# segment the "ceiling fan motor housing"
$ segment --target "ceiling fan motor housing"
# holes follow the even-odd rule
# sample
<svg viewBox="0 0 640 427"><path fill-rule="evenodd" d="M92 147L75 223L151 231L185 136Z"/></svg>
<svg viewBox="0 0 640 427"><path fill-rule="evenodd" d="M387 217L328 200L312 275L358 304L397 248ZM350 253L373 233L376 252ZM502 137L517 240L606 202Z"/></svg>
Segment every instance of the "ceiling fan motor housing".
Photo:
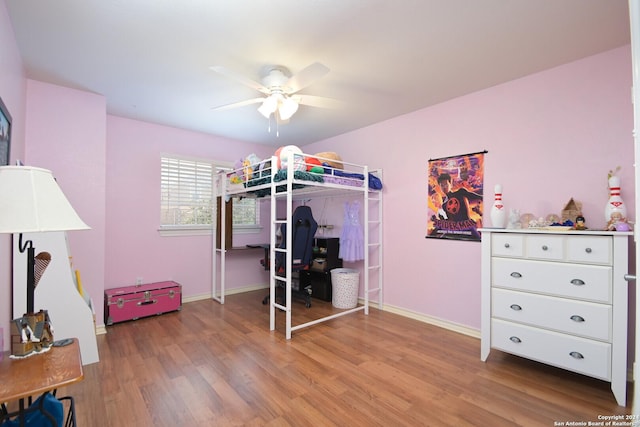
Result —
<svg viewBox="0 0 640 427"><path fill-rule="evenodd" d="M292 89L285 87L287 82L290 78L290 74L286 68L277 66L270 69L268 73L262 80L263 85L267 88L273 93L287 93L287 89Z"/></svg>

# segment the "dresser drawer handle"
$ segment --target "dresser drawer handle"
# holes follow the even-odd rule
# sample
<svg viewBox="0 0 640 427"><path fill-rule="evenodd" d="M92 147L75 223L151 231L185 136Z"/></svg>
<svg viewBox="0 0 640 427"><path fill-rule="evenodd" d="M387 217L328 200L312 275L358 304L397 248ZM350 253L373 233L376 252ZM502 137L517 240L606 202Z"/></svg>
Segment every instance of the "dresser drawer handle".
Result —
<svg viewBox="0 0 640 427"><path fill-rule="evenodd" d="M514 343L521 343L521 339L516 336L512 336L508 339Z"/></svg>
<svg viewBox="0 0 640 427"><path fill-rule="evenodd" d="M510 246L510 244L509 243L505 243L504 246L505 248L509 248Z"/></svg>
<svg viewBox="0 0 640 427"><path fill-rule="evenodd" d="M515 311L521 311L522 309L522 307L521 306L516 304L511 304L513 305L509 305L511 306L509 307Z"/></svg>
<svg viewBox="0 0 640 427"><path fill-rule="evenodd" d="M581 353L576 351L573 351L569 353L571 357L573 357L575 359L584 359L584 357Z"/></svg>
<svg viewBox="0 0 640 427"><path fill-rule="evenodd" d="M592 249L588 247L585 249L586 254L587 253L591 253L592 251Z"/></svg>
<svg viewBox="0 0 640 427"><path fill-rule="evenodd" d="M547 245L543 245L542 248L543 251L547 251L548 250L548 246Z"/></svg>
<svg viewBox="0 0 640 427"><path fill-rule="evenodd" d="M572 279L570 283L577 286L581 286L585 285L585 282L583 280L579 279Z"/></svg>
<svg viewBox="0 0 640 427"><path fill-rule="evenodd" d="M511 277L516 278L521 278L522 276L522 274L518 272L512 272L510 275Z"/></svg>
<svg viewBox="0 0 640 427"><path fill-rule="evenodd" d="M573 315L569 318L572 320L576 322L583 322L586 320L581 316L577 315Z"/></svg>

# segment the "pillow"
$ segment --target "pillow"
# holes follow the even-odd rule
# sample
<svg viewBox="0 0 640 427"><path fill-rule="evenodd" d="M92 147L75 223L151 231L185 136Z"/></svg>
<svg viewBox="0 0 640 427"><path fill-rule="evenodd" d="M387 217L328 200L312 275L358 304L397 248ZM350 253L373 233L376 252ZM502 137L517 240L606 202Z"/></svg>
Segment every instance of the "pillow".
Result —
<svg viewBox="0 0 640 427"><path fill-rule="evenodd" d="M294 156L294 171L306 171L306 167L304 159L302 150L298 147L294 145L289 145L282 147L278 148L274 155L278 158L278 164L277 166L278 170L287 169L287 160L292 153Z"/></svg>

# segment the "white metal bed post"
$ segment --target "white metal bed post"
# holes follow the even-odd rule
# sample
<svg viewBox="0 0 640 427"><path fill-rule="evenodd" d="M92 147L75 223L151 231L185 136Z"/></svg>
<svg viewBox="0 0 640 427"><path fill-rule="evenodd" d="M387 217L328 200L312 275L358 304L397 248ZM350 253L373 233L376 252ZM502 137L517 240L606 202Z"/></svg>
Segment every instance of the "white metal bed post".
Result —
<svg viewBox="0 0 640 427"><path fill-rule="evenodd" d="M369 293L378 292L378 308L383 309L383 292L382 249L383 251L382 239L383 235L382 230L382 215L383 211L382 198L382 189L376 191L367 191L365 198L368 204L365 210L365 219L366 229L365 227L366 244L365 273L368 278L372 271L376 270L378 287L371 289L369 285ZM370 215L369 207L371 206L371 202L376 203L376 218L372 219ZM374 226L377 230L377 241L372 244L370 240L371 236L370 232ZM377 253L376 261L375 265L371 265L370 257L372 252ZM382 171L378 169L377 173L382 181ZM367 304L366 314L368 314L368 304ZM368 303L368 300L364 301Z"/></svg>
<svg viewBox="0 0 640 427"><path fill-rule="evenodd" d="M363 196L364 194L364 222L363 226L364 230L364 269L363 273L364 277L364 311L365 315L369 315L369 285L370 263L369 259L370 257L370 240L369 230L370 226L369 217L369 181L368 166L365 166L363 171L364 177Z"/></svg>
<svg viewBox="0 0 640 427"><path fill-rule="evenodd" d="M287 156L286 205L286 220L276 220L277 211L276 207L277 203L276 191L278 186L275 179L276 172L278 168L278 156L272 156L271 166L272 170L271 177L271 219L272 223L270 243L270 254L271 258L270 265L270 330L275 330L275 324L276 308L285 311L286 321L286 340L291 339L292 327L292 258L291 254L292 248L292 236L293 232L292 225L293 181L295 156L291 152ZM276 274L275 263L275 254L283 252L286 260L285 275L284 279ZM286 236L285 249L276 248L276 227L284 223L286 224ZM276 300L276 282L285 281L285 305L278 304Z"/></svg>
<svg viewBox="0 0 640 427"><path fill-rule="evenodd" d="M369 171L367 165L364 168L365 182L364 191L364 234L365 248L364 273L365 277L364 282L364 305L365 314L369 315L369 293L378 292L378 308L382 309L383 306L382 301L382 190L376 191L370 191L369 186ZM370 276L374 269L377 273L377 287L371 289ZM376 218L372 219L370 213L371 202L376 203L376 209L377 213ZM377 242L371 243L371 229L375 227L377 230ZM373 266L371 262L371 252L377 253L377 258ZM382 171L377 171L380 175ZM382 175L378 177L382 180Z"/></svg>
<svg viewBox="0 0 640 427"><path fill-rule="evenodd" d="M220 210L220 250L220 303L224 305L226 281L226 236L226 199L226 175L223 174L224 178L220 179L221 183Z"/></svg>
<svg viewBox="0 0 640 427"><path fill-rule="evenodd" d="M212 177L212 195L213 199L212 224L212 298L222 304L224 304L225 288L225 251L226 231L224 226L226 218L225 219L224 199L226 192L226 180L224 174L215 173ZM218 195L220 195L221 206L220 207L221 216L220 221L221 226L217 227L217 219L216 215L218 200ZM221 248L218 249L216 243L219 232L220 234ZM220 249L220 275L218 276L218 263L217 258ZM220 292L219 297L217 291L218 277L220 278Z"/></svg>
<svg viewBox="0 0 640 427"><path fill-rule="evenodd" d="M216 241L218 232L216 224L216 216L217 199L218 177L213 175L212 184L212 213L211 234L212 238L211 243L212 270L211 285L211 298L219 301L217 294L217 273L218 275L217 262Z"/></svg>
<svg viewBox="0 0 640 427"><path fill-rule="evenodd" d="M270 205L271 219L270 242L269 252L270 288L269 306L270 308L270 329L271 331L275 330L276 300L276 281L277 281L275 268L276 258L276 238L277 228L280 225L277 219L277 201L275 192L275 188L273 184L275 180L275 173L277 166L277 157L272 155L271 162L270 176L271 181L270 190Z"/></svg>
<svg viewBox="0 0 640 427"><path fill-rule="evenodd" d="M294 153L290 151L287 156L287 170L286 193L286 277L286 340L291 339L292 331L292 268L293 258L292 254L293 234L293 229L292 218L293 210L292 206L293 200L293 186L295 159Z"/></svg>

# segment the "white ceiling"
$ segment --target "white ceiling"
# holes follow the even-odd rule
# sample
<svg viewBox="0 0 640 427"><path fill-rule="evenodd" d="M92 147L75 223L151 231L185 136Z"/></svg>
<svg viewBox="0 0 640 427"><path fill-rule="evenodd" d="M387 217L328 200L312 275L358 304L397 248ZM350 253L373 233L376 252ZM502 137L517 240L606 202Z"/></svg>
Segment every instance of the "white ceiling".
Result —
<svg viewBox="0 0 640 427"><path fill-rule="evenodd" d="M628 0L54 0L5 0L29 78L105 95L109 114L224 136L230 138L275 146L289 144L304 145L359 128L558 65L630 43ZM314 62L321 62L332 71L299 93L335 98L342 101L342 108L333 110L302 106L288 124L268 133L268 121L256 111L259 103L227 111L212 111L212 107L260 96L259 92L210 70L211 66L223 66L260 82L262 68L270 64L285 65L294 74Z"/></svg>

